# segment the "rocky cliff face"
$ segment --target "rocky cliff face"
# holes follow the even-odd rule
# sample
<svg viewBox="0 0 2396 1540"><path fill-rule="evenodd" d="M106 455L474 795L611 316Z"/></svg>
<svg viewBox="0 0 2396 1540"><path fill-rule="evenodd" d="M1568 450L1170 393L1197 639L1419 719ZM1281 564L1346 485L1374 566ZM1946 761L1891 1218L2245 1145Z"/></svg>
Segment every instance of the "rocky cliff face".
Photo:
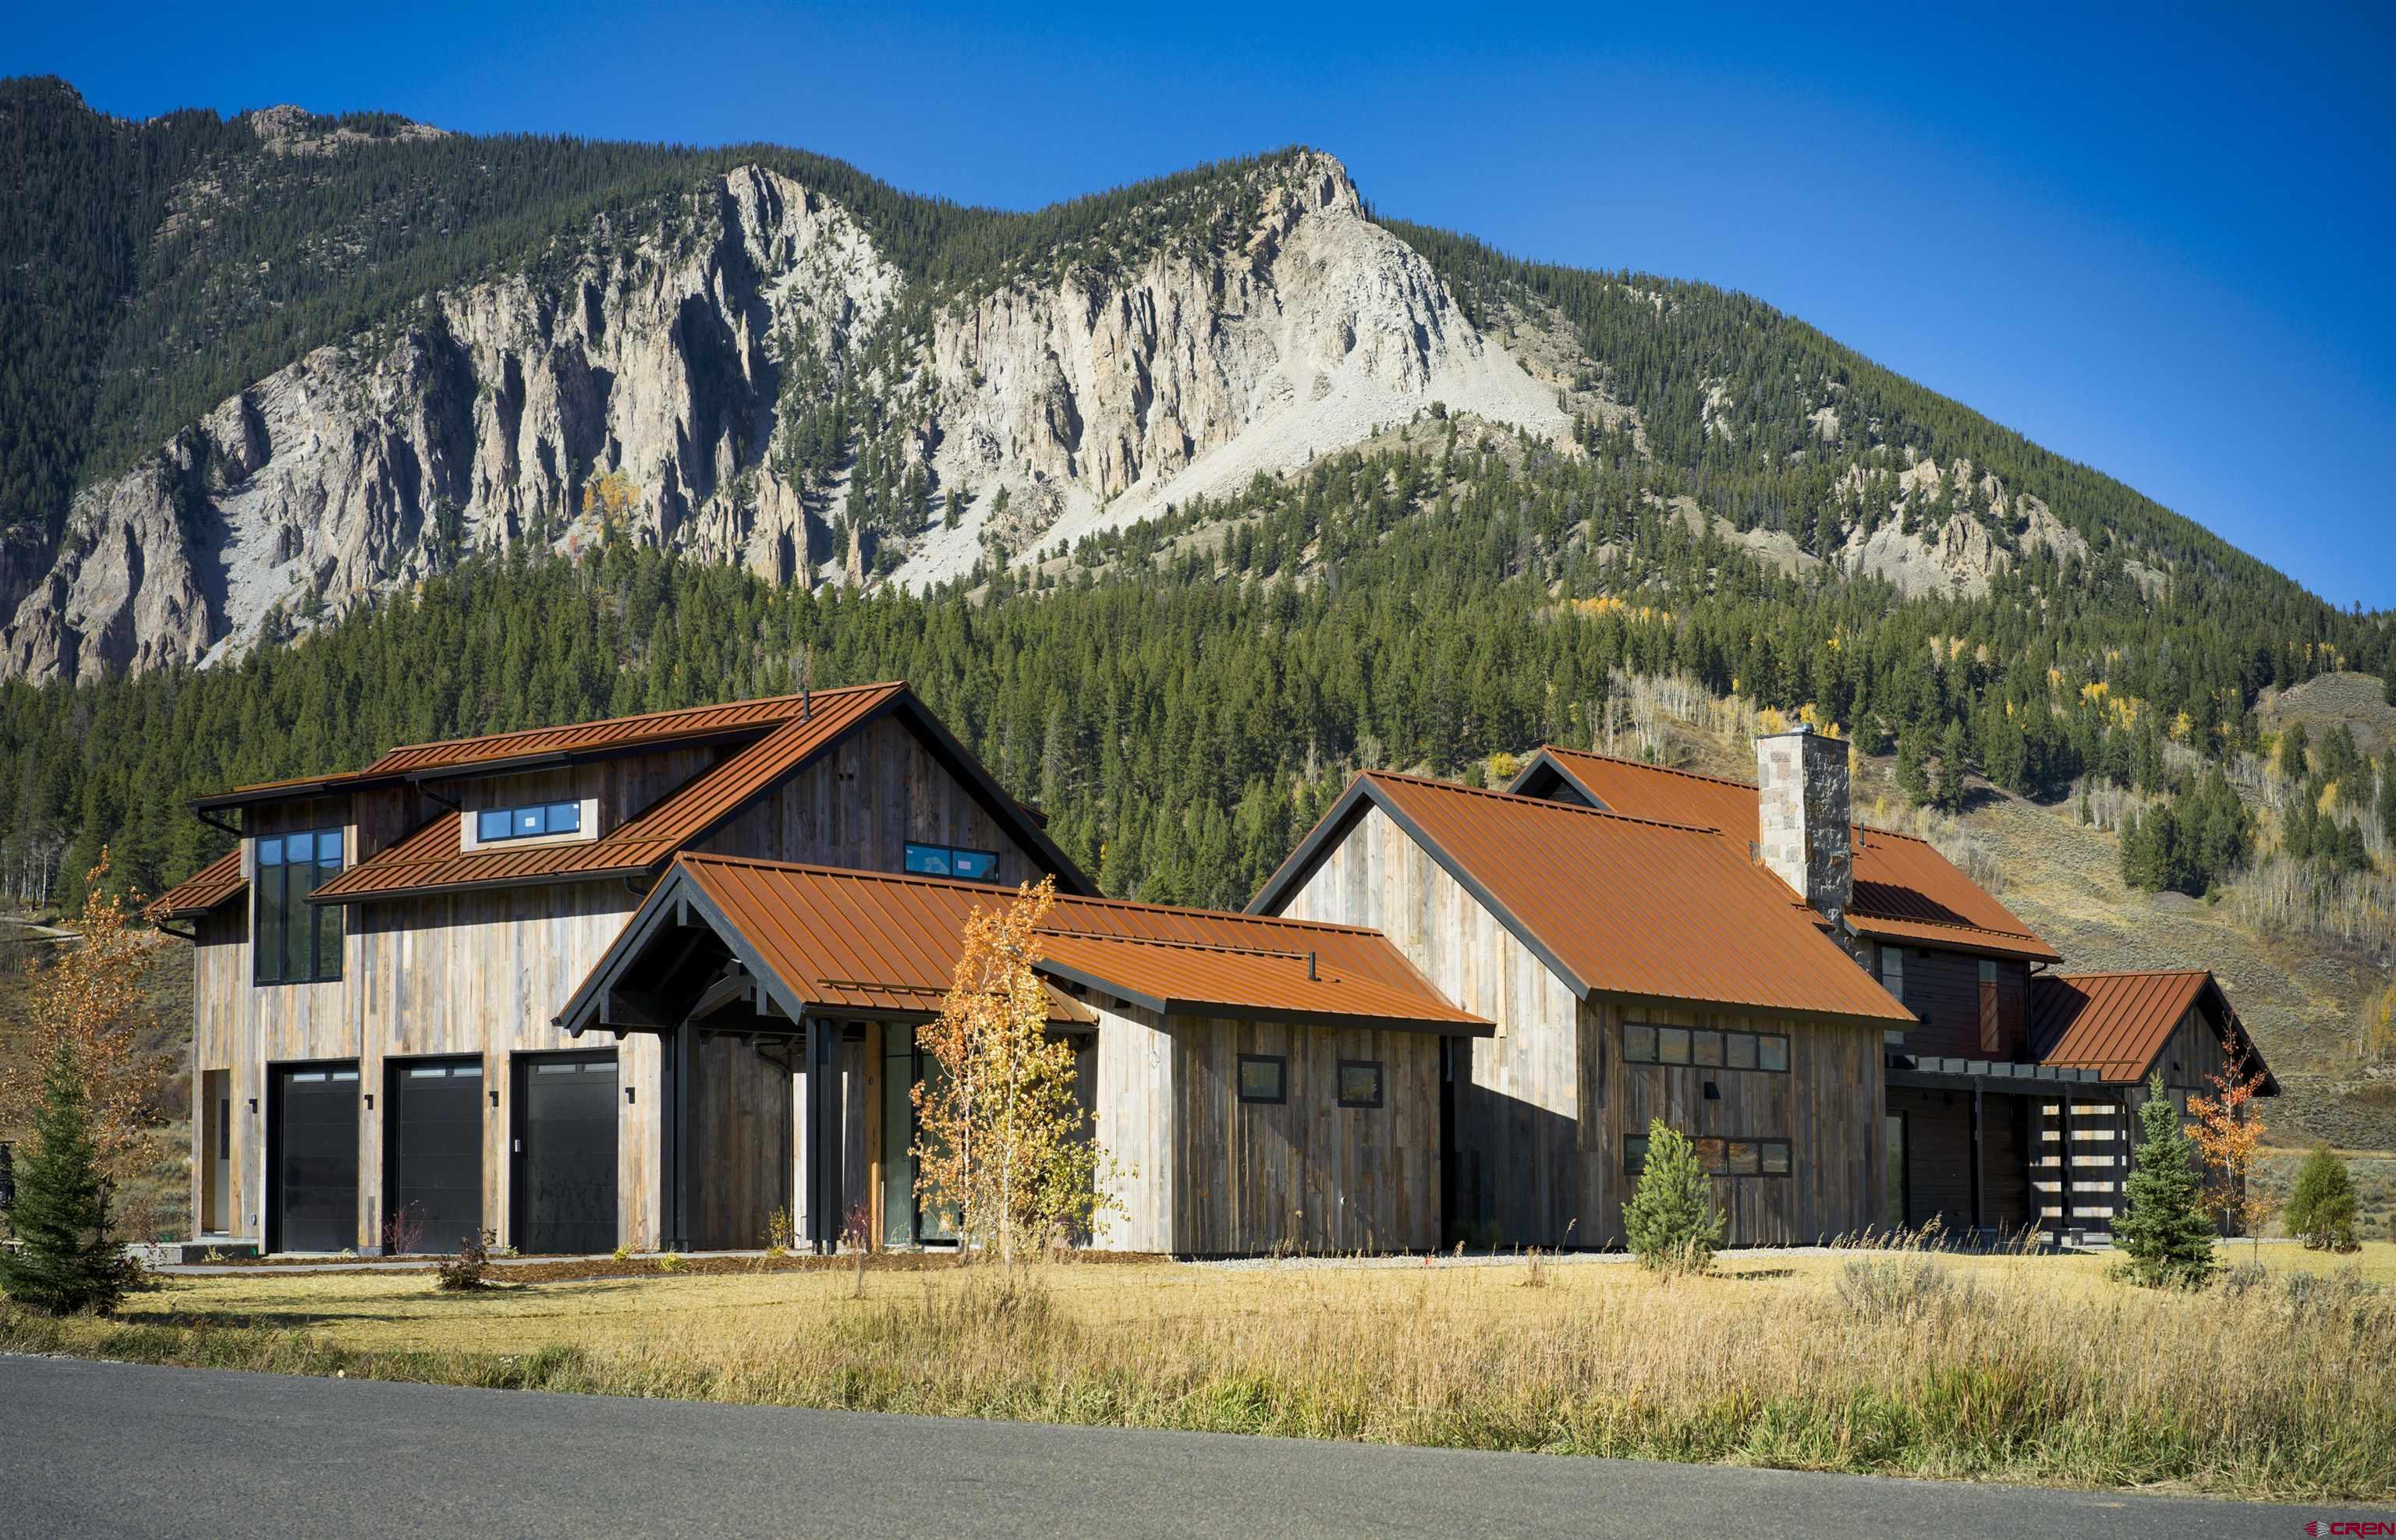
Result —
<svg viewBox="0 0 2396 1540"><path fill-rule="evenodd" d="M872 530L882 573L898 581L936 581L967 571L994 542L1013 556L1356 441L1434 401L1553 435L1567 426L1550 392L1470 325L1422 259L1367 219L1338 163L1310 154L1262 171L1253 228L1231 252L1161 249L1119 279L1073 269L899 318L904 279L849 211L782 176L752 167L728 174L649 220L601 226L529 272L427 296L406 323L309 353L226 401L128 473L80 492L56 549L2 551L14 611L0 633L0 674L42 679L223 658L419 580L464 551L526 540L569 551L618 523L634 536L787 581L870 577L848 469L801 474L777 448L881 339L869 389L890 406L883 456L914 475L923 500ZM936 513L954 492L959 517Z"/></svg>

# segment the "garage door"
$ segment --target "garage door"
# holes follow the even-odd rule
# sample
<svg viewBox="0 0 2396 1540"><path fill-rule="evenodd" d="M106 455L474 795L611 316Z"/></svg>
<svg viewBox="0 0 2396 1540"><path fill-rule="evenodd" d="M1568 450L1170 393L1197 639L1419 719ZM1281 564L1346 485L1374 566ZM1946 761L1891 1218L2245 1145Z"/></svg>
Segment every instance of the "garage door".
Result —
<svg viewBox="0 0 2396 1540"><path fill-rule="evenodd" d="M539 1254L592 1254L611 1251L618 1242L617 1182L618 1166L617 1061L611 1054L531 1056L518 1059L515 1244L522 1252Z"/></svg>
<svg viewBox="0 0 2396 1540"><path fill-rule="evenodd" d="M479 1059L398 1062L390 1065L386 1133L389 1167L387 1243L409 1245L419 1252L452 1253L483 1229L484 1078Z"/></svg>
<svg viewBox="0 0 2396 1540"><path fill-rule="evenodd" d="M358 1244L359 1082L355 1065L278 1066L271 1080L269 1250L337 1253Z"/></svg>

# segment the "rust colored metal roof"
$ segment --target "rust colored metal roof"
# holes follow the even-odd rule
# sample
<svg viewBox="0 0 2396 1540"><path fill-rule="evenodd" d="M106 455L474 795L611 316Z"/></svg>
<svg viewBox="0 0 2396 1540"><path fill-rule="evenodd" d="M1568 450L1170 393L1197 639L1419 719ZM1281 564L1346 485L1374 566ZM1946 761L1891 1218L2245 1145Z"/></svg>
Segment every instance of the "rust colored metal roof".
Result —
<svg viewBox="0 0 2396 1540"><path fill-rule="evenodd" d="M905 686L885 685L864 690L818 693L819 707L805 719L788 719L645 812L595 840L512 848L463 850L462 816L453 812L437 816L406 838L349 869L315 890L310 900L334 903L539 881L581 880L648 873L671 858L681 846L704 837L782 776L795 769L894 700Z"/></svg>
<svg viewBox="0 0 2396 1540"><path fill-rule="evenodd" d="M2244 1051L2249 1066L2266 1076L2265 1095L2277 1095L2279 1087L2217 981L2207 969L2043 975L2032 977L2030 1000L2030 1042L2041 1064L2093 1069L2107 1082L2134 1082L2147 1076L2190 1008L2209 1000L2220 1023Z"/></svg>
<svg viewBox="0 0 2396 1540"><path fill-rule="evenodd" d="M1385 810L1578 993L1681 1001L1729 1009L1896 1023L1914 1019L1823 932L1810 910L1792 900L1788 887L1708 828L1654 820L1383 772L1366 772L1271 882L1251 909L1268 908L1310 869L1314 856L1367 800Z"/></svg>
<svg viewBox="0 0 2396 1540"><path fill-rule="evenodd" d="M1880 939L2057 962L2062 955L1923 839L1854 825L1854 895L1847 919L1857 933ZM1758 824L1757 788L1749 783L1551 746L1539 750L1509 789L1519 790L1552 771L1604 810L1711 828L1742 851L1755 839Z"/></svg>
<svg viewBox="0 0 2396 1540"><path fill-rule="evenodd" d="M144 909L144 915L153 921L195 918L206 914L241 894L247 884L242 870L242 852L238 846L158 896Z"/></svg>
<svg viewBox="0 0 2396 1540"><path fill-rule="evenodd" d="M1042 929L1043 972L1151 1008L1482 1035L1493 1029L1484 1019L1456 1009L1378 931L1105 899L1059 896ZM568 1023L589 1006L656 907L690 900L764 973L781 985L784 1007L796 1011L936 1012L952 981L967 916L1012 899L1011 890L985 883L685 853L558 1018Z"/></svg>

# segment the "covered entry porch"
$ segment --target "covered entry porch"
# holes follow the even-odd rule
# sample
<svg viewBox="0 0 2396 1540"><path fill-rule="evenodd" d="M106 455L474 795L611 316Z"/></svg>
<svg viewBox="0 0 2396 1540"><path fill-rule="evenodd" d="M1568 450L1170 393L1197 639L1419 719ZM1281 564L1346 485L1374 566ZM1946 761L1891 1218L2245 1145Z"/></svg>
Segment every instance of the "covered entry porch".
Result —
<svg viewBox="0 0 2396 1540"><path fill-rule="evenodd" d="M2042 1231L2057 1245L2109 1237L2127 1169L2129 1132L2122 1088L2103 1083L2094 1070L2024 1063L1891 1054L1887 1058L1884 1131L1889 1154L1888 1223L1891 1229L1927 1230L1984 1244Z"/></svg>

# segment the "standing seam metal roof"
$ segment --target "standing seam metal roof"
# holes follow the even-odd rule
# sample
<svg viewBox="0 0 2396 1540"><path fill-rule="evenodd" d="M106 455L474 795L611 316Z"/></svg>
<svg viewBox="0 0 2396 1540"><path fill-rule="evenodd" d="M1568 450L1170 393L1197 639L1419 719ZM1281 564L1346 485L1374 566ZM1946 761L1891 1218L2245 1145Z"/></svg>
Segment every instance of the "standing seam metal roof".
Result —
<svg viewBox="0 0 2396 1540"><path fill-rule="evenodd" d="M2062 955L1921 838L1853 825L1854 896L1846 918L1859 934L1920 945L1954 947L2053 962ZM1548 745L1537 752L1512 783L1519 788L1545 763L1606 810L1708 825L1742 848L1757 837L1758 789L1750 783Z"/></svg>
<svg viewBox="0 0 2396 1540"><path fill-rule="evenodd" d="M1778 879L1735 852L1713 828L1663 822L1384 772L1365 772L1324 824L1346 817L1359 798L1368 796L1404 824L1581 992L1680 1001L1725 1008L1910 1023L1913 1018L1820 929ZM1294 874L1295 856L1274 882Z"/></svg>
<svg viewBox="0 0 2396 1540"><path fill-rule="evenodd" d="M2044 975L2033 978L2030 1000L2030 1043L2041 1063L2094 1069L2107 1082L2131 1082L2145 1077L2189 1010L2210 990L2219 996L2224 1024L2245 1048L2252 1069L2265 1073L2270 1095L2277 1093L2277 1084L2208 969Z"/></svg>

